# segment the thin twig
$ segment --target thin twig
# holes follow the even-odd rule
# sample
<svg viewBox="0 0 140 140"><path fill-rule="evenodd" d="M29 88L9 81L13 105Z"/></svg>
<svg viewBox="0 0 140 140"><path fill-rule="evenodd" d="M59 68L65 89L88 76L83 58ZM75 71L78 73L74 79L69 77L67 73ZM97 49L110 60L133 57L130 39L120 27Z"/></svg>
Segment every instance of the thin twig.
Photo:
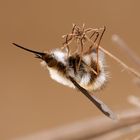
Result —
<svg viewBox="0 0 140 140"><path fill-rule="evenodd" d="M139 135L137 136L132 140L140 140L140 135Z"/></svg>
<svg viewBox="0 0 140 140"><path fill-rule="evenodd" d="M117 44L118 48L119 47L126 52L128 56L131 56L128 58L131 58L131 61L132 59L135 64L140 66L140 58L135 52L130 49L123 39L118 36L120 35L115 34L113 35L112 36L112 41Z"/></svg>
<svg viewBox="0 0 140 140"><path fill-rule="evenodd" d="M135 105L135 106L140 108L140 99L137 97L133 95L129 95L131 96L128 96L128 102L134 105Z"/></svg>
<svg viewBox="0 0 140 140"><path fill-rule="evenodd" d="M129 55L129 59L130 57L132 62L133 60L133 63L140 67L140 58L137 54L136 56L136 53L131 50L122 38L120 38L117 34L113 34L115 35L112 35L112 41L117 44L117 46L121 48L121 49L125 51L125 54L126 52L128 57ZM140 84L140 79L138 78L134 78L133 81L133 83L139 86Z"/></svg>
<svg viewBox="0 0 140 140"><path fill-rule="evenodd" d="M127 65L122 61L111 53L100 46L100 48L99 49L109 56L121 65L127 70L133 74L135 76L139 78L140 78L140 73L136 71L136 70L132 68Z"/></svg>
<svg viewBox="0 0 140 140"><path fill-rule="evenodd" d="M80 122L77 122L66 126L55 128L57 129L49 130L45 130L41 132L36 133L25 137L14 139L12 140L87 140L88 139L93 140L112 140L119 137L130 134L130 132L135 132L136 130L140 130L140 110L138 109L130 109L132 110L122 111L122 113L119 113L120 120L118 121L113 121L105 117L99 117ZM117 133L117 135L114 134Z"/></svg>

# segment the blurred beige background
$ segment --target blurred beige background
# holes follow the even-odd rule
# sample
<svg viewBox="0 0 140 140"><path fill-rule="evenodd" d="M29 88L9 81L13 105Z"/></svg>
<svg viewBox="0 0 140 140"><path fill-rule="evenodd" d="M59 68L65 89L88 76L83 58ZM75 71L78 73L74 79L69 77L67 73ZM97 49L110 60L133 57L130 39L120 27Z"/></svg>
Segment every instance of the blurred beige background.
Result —
<svg viewBox="0 0 140 140"><path fill-rule="evenodd" d="M70 32L73 22L81 26L83 22L88 27L102 27L104 24L107 28L107 30L102 41L102 46L130 65L138 69L139 67L134 65L123 52L112 43L111 38L112 34L116 33L122 37L133 51L135 51L139 56L140 52L140 1L136 0L119 0L115 1L109 0L104 1L98 0L72 0L68 1L64 0L19 0L0 0L0 58L1 56L0 63L1 64L0 73L1 80L0 81L0 139L5 140L29 134L48 129L48 130L57 127L74 122L90 118L99 115L104 115L78 91L65 87L51 80L47 71L40 67L39 61L31 54L14 47L11 43L14 42L29 48L37 50L50 50L57 47L61 47L62 40L61 36L66 33ZM114 112L126 109L132 107L127 101L127 97L132 94L139 96L139 88L131 82L133 78L127 71L122 72L123 68L106 55L107 62L109 66L108 68L111 74L111 77L108 84L105 89L95 94L98 97L111 107Z"/></svg>

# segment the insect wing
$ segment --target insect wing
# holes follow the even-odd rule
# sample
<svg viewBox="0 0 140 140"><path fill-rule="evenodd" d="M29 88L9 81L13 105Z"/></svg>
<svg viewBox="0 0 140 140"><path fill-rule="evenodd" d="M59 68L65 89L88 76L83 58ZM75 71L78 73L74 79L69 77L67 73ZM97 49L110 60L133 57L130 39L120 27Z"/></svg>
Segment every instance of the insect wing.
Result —
<svg viewBox="0 0 140 140"><path fill-rule="evenodd" d="M95 104L96 107L108 117L114 120L118 118L116 116L109 108L109 107L100 100L94 96L92 95L90 95L90 94L87 90L82 87L71 77L69 77L70 81L85 95L91 102Z"/></svg>

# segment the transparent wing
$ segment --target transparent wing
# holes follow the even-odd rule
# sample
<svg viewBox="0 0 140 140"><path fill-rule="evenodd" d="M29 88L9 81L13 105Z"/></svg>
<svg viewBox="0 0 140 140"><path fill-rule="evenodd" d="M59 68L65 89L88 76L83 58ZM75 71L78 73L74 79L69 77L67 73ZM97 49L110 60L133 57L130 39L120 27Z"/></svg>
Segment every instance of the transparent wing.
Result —
<svg viewBox="0 0 140 140"><path fill-rule="evenodd" d="M94 96L92 95L90 95L90 94L87 90L82 87L71 77L69 77L70 81L85 95L92 103L94 103L96 107L108 117L114 120L118 118L117 117L109 108L109 107L100 100Z"/></svg>

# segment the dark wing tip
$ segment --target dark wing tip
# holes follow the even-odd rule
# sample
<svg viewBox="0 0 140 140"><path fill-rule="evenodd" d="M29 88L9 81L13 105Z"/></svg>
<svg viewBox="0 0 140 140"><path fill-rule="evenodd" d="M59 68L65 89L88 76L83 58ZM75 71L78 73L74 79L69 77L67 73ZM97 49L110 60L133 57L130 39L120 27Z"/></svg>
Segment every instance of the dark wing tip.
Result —
<svg viewBox="0 0 140 140"><path fill-rule="evenodd" d="M94 105L96 105L97 108L108 117L114 120L117 120L117 118L116 114L112 112L109 108L109 107L96 97L92 95L90 95L90 94L87 90L82 87L70 76L69 77L70 81L85 95Z"/></svg>
<svg viewBox="0 0 140 140"><path fill-rule="evenodd" d="M94 96L95 97L91 96L95 99L93 100L97 100L96 101L99 106L97 107L107 116L113 120L118 120L118 116L105 104L100 100Z"/></svg>

